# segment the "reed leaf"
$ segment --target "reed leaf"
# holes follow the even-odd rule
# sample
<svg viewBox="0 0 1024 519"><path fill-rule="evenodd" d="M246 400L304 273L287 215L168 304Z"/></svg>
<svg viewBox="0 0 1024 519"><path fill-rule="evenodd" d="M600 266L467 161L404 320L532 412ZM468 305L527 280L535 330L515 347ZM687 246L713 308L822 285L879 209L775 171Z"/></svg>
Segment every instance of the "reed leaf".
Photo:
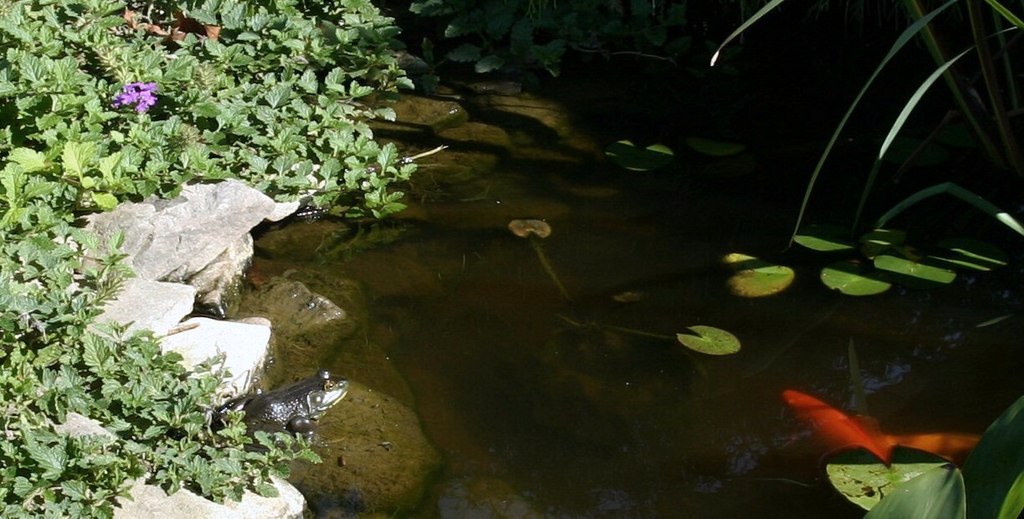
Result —
<svg viewBox="0 0 1024 519"><path fill-rule="evenodd" d="M723 48L734 39L742 34L748 28L755 23L766 14L781 4L785 0L772 0L748 19L724 40L713 55L710 61L710 66L714 66L719 58Z"/></svg>
<svg viewBox="0 0 1024 519"><path fill-rule="evenodd" d="M930 187L921 190L908 197L893 207L875 222L874 228L883 228L888 221L915 204L927 198L941 194L948 194L964 201L992 217L1024 237L1024 226L1010 215L982 197L952 182L948 182Z"/></svg>

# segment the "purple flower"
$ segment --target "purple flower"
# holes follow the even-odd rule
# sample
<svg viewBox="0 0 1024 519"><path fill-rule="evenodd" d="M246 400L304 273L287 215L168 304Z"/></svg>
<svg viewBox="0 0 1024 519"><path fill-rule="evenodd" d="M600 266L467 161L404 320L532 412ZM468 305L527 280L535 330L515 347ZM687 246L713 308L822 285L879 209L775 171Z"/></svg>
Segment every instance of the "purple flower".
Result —
<svg viewBox="0 0 1024 519"><path fill-rule="evenodd" d="M133 106L137 112L143 113L156 104L157 100L156 94L157 88L157 83L151 83L133 82L124 86L121 93L116 96L112 106L116 108L123 106Z"/></svg>

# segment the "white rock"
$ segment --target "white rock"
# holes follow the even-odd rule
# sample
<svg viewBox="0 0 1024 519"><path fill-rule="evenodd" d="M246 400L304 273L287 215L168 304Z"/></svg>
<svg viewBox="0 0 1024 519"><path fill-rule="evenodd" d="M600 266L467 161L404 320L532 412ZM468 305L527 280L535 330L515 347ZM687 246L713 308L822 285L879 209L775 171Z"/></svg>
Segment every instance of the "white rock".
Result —
<svg viewBox="0 0 1024 519"><path fill-rule="evenodd" d="M266 325L226 321L221 321L205 318L192 318L183 322L172 333L161 340L161 348L163 352L175 351L184 357L183 363L186 369L192 370L195 366L214 356L224 354L223 367L232 374L222 382L220 395L237 395L247 391L253 378L265 361L268 352L271 329Z"/></svg>
<svg viewBox="0 0 1024 519"><path fill-rule="evenodd" d="M240 502L229 501L223 504L215 503L186 490L179 491L169 496L159 487L145 484L139 479L131 489L132 500L120 500L120 507L115 510L114 519L247 519L302 519L305 506L305 499L297 489L286 481L274 477L273 482L280 494L278 498L265 498L247 491Z"/></svg>
<svg viewBox="0 0 1024 519"><path fill-rule="evenodd" d="M129 325L129 331L144 330L151 330L158 335L165 335L187 315L192 312L196 291L193 287L181 284L133 278L128 280L120 293L104 309L102 314L97 318L97 323L112 322Z"/></svg>

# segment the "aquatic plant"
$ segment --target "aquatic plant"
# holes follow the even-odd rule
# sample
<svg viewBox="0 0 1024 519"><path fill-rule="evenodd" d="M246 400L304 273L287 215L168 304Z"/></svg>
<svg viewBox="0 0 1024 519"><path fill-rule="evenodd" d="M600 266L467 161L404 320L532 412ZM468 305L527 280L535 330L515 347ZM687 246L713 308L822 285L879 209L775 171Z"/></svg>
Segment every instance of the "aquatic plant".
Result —
<svg viewBox="0 0 1024 519"><path fill-rule="evenodd" d="M1007 30L1002 27L1008 22L1015 28L1024 28L1024 22L996 0L986 0L994 21L988 26L980 2L967 2L968 17L966 30L973 38L973 46L951 57L945 50L933 21L943 11L957 4L956 0L950 0L928 13L919 0L905 0L902 5L915 20L898 38L853 101L827 144L809 180L798 214L793 237L800 231L810 197L825 163L847 122L874 81L895 55L916 36L921 37L939 66L919 87L904 106L885 136L863 187L851 228L856 233L866 203L882 164L903 127L925 93L941 76L952 93L957 107L955 114L967 122L980 149L995 168L1011 170L1024 177L1024 157L1009 119L1013 107L1020 103L1014 64L1010 57L1010 44L1001 39ZM969 75L955 70L959 60L973 51L978 55L980 73L976 76L983 79L986 106L974 101L968 91L972 87L962 79ZM748 19L721 44L720 50L766 14L780 5L785 0L773 0ZM955 119L951 111L932 133L907 160L913 160ZM1004 46L997 50L990 49L989 38L995 38ZM997 71L996 62L1001 62L1003 71L1002 78ZM711 59L712 67L719 59L717 52Z"/></svg>
<svg viewBox="0 0 1024 519"><path fill-rule="evenodd" d="M1024 396L1012 404L981 436L956 434L885 435L875 426L850 417L815 398L796 391L787 390L783 396L787 403L822 435L830 451L864 448L867 452L832 452L826 469L831 483L847 499L869 511L865 518L986 518L1015 519L1024 509L1024 502L1020 498L1024 480ZM960 461L969 450L961 471L946 460ZM938 453L943 457L928 456L919 451ZM894 449L898 444L907 447Z"/></svg>

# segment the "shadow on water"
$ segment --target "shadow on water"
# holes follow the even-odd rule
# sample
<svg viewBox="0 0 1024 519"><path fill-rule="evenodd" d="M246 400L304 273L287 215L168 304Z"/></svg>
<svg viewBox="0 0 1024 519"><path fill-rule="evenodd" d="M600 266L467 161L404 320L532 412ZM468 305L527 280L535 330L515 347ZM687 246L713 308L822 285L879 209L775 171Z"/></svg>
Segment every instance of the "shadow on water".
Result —
<svg viewBox="0 0 1024 519"><path fill-rule="evenodd" d="M974 325L1012 310L1018 294L1005 286L1010 272L967 276L953 287L933 292L895 292L868 299L846 299L828 291L816 280L821 258L790 251L781 255L794 203L750 189L760 181L694 178L690 164L702 159L680 153L670 172L622 173L576 147L562 162L545 159L567 140L583 138L549 129L552 146L532 157L516 145L501 152L502 164L468 182L485 195L476 201L426 197L391 225L405 231L396 241L330 259L258 259L265 272L297 269L358 280L366 287L372 323L364 339L381 344L405 381L361 380L412 401L427 433L446 459L441 474L414 517L858 517L863 514L833 493L821 478L820 453L778 397L785 388L801 389L849 408L850 392L846 352L851 338L857 346L873 412L888 430L912 432L950 430L979 432L1022 392L1019 318L981 329ZM729 293L719 258L730 251L765 256L796 266L797 280L786 292L769 298L743 299ZM730 358L697 357L672 341L623 332L623 328L670 336L698 323L728 329L742 340L744 351ZM545 217L554 231L541 245L573 299L564 300L527 242L506 230L509 218ZM295 224L270 233L293 233L317 243L332 223ZM765 151L753 176L793 165ZM333 369L350 369L352 379L370 370L353 364Z"/></svg>

